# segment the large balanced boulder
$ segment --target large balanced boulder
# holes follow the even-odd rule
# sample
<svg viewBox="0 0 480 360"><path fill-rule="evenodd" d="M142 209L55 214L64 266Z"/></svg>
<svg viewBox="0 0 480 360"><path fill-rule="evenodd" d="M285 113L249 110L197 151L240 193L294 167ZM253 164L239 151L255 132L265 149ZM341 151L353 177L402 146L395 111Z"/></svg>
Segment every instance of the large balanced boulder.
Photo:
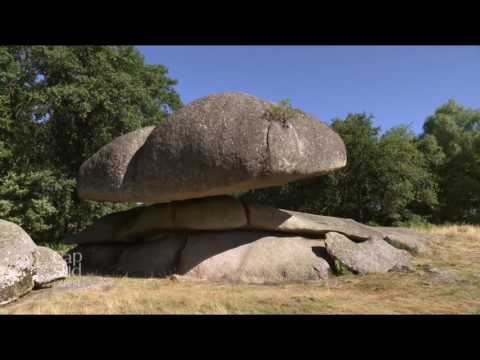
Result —
<svg viewBox="0 0 480 360"><path fill-rule="evenodd" d="M35 287L38 288L44 287L57 280L63 279L68 276L68 266L64 259L55 251L46 247L38 246L36 249L35 270L35 274L33 277Z"/></svg>
<svg viewBox="0 0 480 360"><path fill-rule="evenodd" d="M0 305L8 303L27 293L32 289L34 285L36 246L28 234L19 226L13 223L6 221L0 219Z"/></svg>
<svg viewBox="0 0 480 360"><path fill-rule="evenodd" d="M359 243L354 242L342 234L331 232L326 234L325 244L327 253L335 259L339 261L349 269L355 273L363 274L374 273L385 273L392 270L401 270L410 266L411 255L407 251L398 249L393 247L381 238L373 238L363 242Z"/></svg>
<svg viewBox="0 0 480 360"><path fill-rule="evenodd" d="M324 256L324 244L323 240L308 239L297 236L272 234L267 232L237 231L227 231L225 232L207 232L190 235L181 256L178 271L180 275L209 280L221 280L233 282L262 283L274 283L315 280L328 278L331 268Z"/></svg>
<svg viewBox="0 0 480 360"><path fill-rule="evenodd" d="M80 198L99 201L159 203L234 193L252 189L281 185L299 179L321 175L342 167L346 165L346 150L342 139L326 125L310 115L297 111L284 113L272 103L243 93L220 93L201 98L175 112L155 128L145 128L122 136L103 147L80 167L78 179L78 190Z"/></svg>

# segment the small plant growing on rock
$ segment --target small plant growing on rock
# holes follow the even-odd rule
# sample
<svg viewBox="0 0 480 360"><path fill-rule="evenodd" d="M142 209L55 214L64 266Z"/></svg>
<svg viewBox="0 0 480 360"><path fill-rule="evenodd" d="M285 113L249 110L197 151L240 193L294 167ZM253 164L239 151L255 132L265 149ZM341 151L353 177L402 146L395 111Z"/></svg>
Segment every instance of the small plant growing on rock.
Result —
<svg viewBox="0 0 480 360"><path fill-rule="evenodd" d="M347 266L342 263L337 259L335 259L334 262L334 267L333 269L336 275L343 275L352 274L352 272Z"/></svg>
<svg viewBox="0 0 480 360"><path fill-rule="evenodd" d="M272 107L266 111L265 115L268 121L276 121L281 122L283 126L286 126L288 121L292 119L297 116L305 114L304 112L298 109L292 107L290 99L283 99L278 104L272 105Z"/></svg>

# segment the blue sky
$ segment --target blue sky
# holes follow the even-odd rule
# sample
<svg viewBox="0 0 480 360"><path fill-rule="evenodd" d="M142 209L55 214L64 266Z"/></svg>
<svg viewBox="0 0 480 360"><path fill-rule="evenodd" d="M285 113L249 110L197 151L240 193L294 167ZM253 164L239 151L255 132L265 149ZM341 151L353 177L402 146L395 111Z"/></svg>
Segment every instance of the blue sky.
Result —
<svg viewBox="0 0 480 360"><path fill-rule="evenodd" d="M413 131L420 133L424 120L439 106L452 98L469 107L480 109L480 46L138 46L146 61L151 64L159 63L168 67L170 76L179 82L176 88L184 103L212 93L228 91L245 92L274 102L287 98L292 99L292 105L314 115L324 121L329 122L335 117L344 117L350 112L365 112L375 116L375 124L385 130L400 124L410 124Z"/></svg>

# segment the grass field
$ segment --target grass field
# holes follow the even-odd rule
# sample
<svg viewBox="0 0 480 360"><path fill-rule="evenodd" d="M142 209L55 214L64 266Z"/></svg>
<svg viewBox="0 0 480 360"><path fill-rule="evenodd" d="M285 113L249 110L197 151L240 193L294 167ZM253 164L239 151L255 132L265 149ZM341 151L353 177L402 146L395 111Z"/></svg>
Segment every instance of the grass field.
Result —
<svg viewBox="0 0 480 360"><path fill-rule="evenodd" d="M86 283L94 284L100 282L99 286L73 291L60 291L46 290L36 291L14 303L0 308L0 314L480 314L480 226L441 226L421 230L439 235L426 254L414 258L414 272L378 274L364 276L346 275L319 282L278 285L242 285L178 279L155 279L72 277L60 283L57 287Z"/></svg>

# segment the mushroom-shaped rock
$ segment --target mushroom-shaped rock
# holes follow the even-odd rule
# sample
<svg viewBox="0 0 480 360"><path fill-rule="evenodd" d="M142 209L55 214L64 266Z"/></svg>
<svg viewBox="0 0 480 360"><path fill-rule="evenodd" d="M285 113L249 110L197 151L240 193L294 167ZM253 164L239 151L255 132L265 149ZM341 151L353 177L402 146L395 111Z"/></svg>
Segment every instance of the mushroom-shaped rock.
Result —
<svg viewBox="0 0 480 360"><path fill-rule="evenodd" d="M329 127L312 116L299 111L286 111L270 102L242 93L218 93L194 101L171 115L155 128L145 128L124 135L103 147L80 167L78 181L78 189L80 198L98 201L158 203L234 193L259 188L281 185L299 179L322 175L346 165L346 150L342 139Z"/></svg>

